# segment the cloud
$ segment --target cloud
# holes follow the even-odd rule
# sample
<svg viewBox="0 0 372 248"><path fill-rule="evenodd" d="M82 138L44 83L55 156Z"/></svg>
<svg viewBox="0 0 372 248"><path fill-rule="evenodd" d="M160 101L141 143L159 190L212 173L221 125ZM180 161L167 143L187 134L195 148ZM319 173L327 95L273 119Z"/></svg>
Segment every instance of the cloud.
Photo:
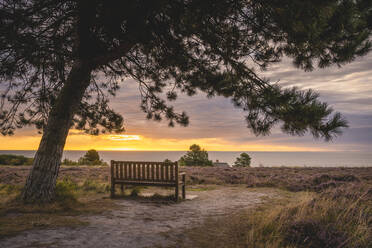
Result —
<svg viewBox="0 0 372 248"><path fill-rule="evenodd" d="M156 122L146 119L144 114L140 109L140 96L137 83L131 79L126 79L122 85L116 97L111 100L111 106L124 116L125 124L127 132L123 135L140 135L140 140L128 140L124 142L133 142L133 147L141 145L147 149L165 148L186 149L194 142L198 142L211 150L245 150L249 149L268 150L294 150L298 149L307 150L368 150L372 145L372 69L372 53L340 68L335 66L325 69L318 69L311 72L305 72L293 67L291 61L287 58L280 63L273 65L260 74L265 77L286 87L296 86L303 90L311 88L319 92L322 100L327 102L337 111L342 112L349 122L351 128L344 130L344 135L327 144L320 140L314 140L311 136L295 137L282 134L279 128L274 129L272 135L267 137L255 137L246 126L243 111L234 107L230 100L222 97L207 98L203 92L191 97L180 95L177 101L172 103L177 111L186 111L190 118L190 125L186 128L177 126L173 128L168 127L166 121ZM126 149L123 145L113 141L109 144L105 136L93 137L82 135L73 131L69 137L67 144L67 149L74 149L78 147L90 148L93 146L102 147L103 142L108 148L117 149ZM0 142L7 145L8 149L16 149L22 146L22 139L36 150L40 136L36 135L34 129L29 129L20 130L16 136L9 138L0 137ZM3 144L0 149L5 149Z"/></svg>
<svg viewBox="0 0 372 248"><path fill-rule="evenodd" d="M203 92L194 97L181 96L175 104L176 109L184 110L189 114L191 123L187 128L178 127L174 128L168 128L165 122L160 123L144 120L144 115L137 109L130 108L130 114L126 120L128 129L134 131L138 130L152 138L175 138L179 139L192 138L210 138L215 137L234 142L238 145L243 145L248 142L283 144L299 144L310 147L316 147L334 149L346 149L358 146L358 149L368 149L367 145L372 145L372 138L368 135L360 135L362 128L372 124L372 100L370 96L372 92L372 54L369 55L358 59L352 63L340 68L335 66L325 69L318 69L312 72L305 72L293 67L289 59L285 59L282 63L273 65L266 71L261 74L275 82L280 79L279 83L286 87L296 86L303 90L311 88L319 92L322 100L327 102L337 111L341 112L347 119L350 125L349 129L344 130L344 135L330 143L326 143L320 140L315 140L309 135L302 137L294 137L282 134L278 128L274 130L272 135L268 137L255 137L246 127L243 112L232 105L230 101L219 96L208 100ZM135 94L136 82L131 82L123 87L123 92L120 96L121 100L126 98L124 91L128 89L129 94ZM140 100L136 98L137 104L129 104L133 106L138 106ZM131 95L131 100L135 98Z"/></svg>

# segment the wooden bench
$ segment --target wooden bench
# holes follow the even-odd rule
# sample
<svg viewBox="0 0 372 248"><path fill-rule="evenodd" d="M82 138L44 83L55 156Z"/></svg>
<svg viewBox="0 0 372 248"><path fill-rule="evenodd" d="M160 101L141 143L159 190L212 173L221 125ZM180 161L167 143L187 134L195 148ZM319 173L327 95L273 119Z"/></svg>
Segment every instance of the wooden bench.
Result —
<svg viewBox="0 0 372 248"><path fill-rule="evenodd" d="M185 179L185 172L179 172L179 167L177 162L172 163L164 162L150 162L128 161L115 161L111 160L111 197L115 197L115 185L120 183L122 194L124 191L124 185L154 186L175 187L175 200L178 201L179 191L179 187L182 186L182 198L185 199L186 195L185 188L186 184Z"/></svg>

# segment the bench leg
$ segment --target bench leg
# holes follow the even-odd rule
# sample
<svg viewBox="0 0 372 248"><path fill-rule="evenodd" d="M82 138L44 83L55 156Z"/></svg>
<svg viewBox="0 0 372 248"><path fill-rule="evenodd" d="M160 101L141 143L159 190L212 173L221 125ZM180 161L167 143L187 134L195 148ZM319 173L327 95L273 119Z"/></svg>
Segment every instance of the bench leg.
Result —
<svg viewBox="0 0 372 248"><path fill-rule="evenodd" d="M178 183L175 187L175 201L178 202L179 194L179 187Z"/></svg>
<svg viewBox="0 0 372 248"><path fill-rule="evenodd" d="M185 201L186 197L186 184L185 175L183 175L182 178L183 183L182 186L182 197Z"/></svg>
<svg viewBox="0 0 372 248"><path fill-rule="evenodd" d="M115 183L113 182L111 182L110 197L113 198L115 197Z"/></svg>
<svg viewBox="0 0 372 248"><path fill-rule="evenodd" d="M124 184L121 184L120 190L121 188L121 194L124 195L124 191L125 187L124 189Z"/></svg>
<svg viewBox="0 0 372 248"><path fill-rule="evenodd" d="M186 197L185 184L183 184L182 187L182 197L185 201Z"/></svg>

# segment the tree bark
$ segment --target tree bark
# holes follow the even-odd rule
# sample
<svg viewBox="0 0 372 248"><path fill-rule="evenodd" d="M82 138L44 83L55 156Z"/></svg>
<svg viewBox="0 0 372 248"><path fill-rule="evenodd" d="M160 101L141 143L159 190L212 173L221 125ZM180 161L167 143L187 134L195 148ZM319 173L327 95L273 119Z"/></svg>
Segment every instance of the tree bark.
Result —
<svg viewBox="0 0 372 248"><path fill-rule="evenodd" d="M55 187L64 147L68 133L72 123L72 119L83 97L85 91L89 85L92 68L89 64L77 59L74 64L64 85L58 97L56 102L52 108L37 152L34 158L32 169L28 177L22 195L23 202L49 202L53 200L55 196Z"/></svg>

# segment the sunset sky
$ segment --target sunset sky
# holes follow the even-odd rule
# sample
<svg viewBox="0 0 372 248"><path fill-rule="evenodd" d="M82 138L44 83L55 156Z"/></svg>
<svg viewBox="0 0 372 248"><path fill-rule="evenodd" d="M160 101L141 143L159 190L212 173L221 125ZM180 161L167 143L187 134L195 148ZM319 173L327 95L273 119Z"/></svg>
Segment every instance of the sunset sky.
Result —
<svg viewBox="0 0 372 248"><path fill-rule="evenodd" d="M308 72L304 72L293 67L290 60L286 59L281 63L273 65L265 72L261 74L275 82L277 81L284 86L296 86L302 89L312 88L321 94L321 99L327 102L336 110L342 113L349 122L350 128L346 129L341 137L327 143L321 140L315 140L308 135L303 137L294 137L281 133L280 128L274 129L269 137L255 137L246 126L243 112L233 106L229 99L219 97L207 99L202 92L192 97L180 96L174 104L175 108L180 111L185 110L190 118L190 125L186 127L179 127L169 128L166 122L157 122L146 120L145 115L139 108L140 100L137 83L131 79L125 80L116 98L111 99L111 106L124 115L126 132L120 135L110 135L88 136L76 130L70 131L65 149L70 150L85 150L93 148L99 150L187 150L191 144L196 143L209 150L220 151L366 151L371 150L372 144L372 53L341 68L336 67ZM34 128L25 128L17 131L15 135L10 137L0 137L0 150L36 150L41 137Z"/></svg>

